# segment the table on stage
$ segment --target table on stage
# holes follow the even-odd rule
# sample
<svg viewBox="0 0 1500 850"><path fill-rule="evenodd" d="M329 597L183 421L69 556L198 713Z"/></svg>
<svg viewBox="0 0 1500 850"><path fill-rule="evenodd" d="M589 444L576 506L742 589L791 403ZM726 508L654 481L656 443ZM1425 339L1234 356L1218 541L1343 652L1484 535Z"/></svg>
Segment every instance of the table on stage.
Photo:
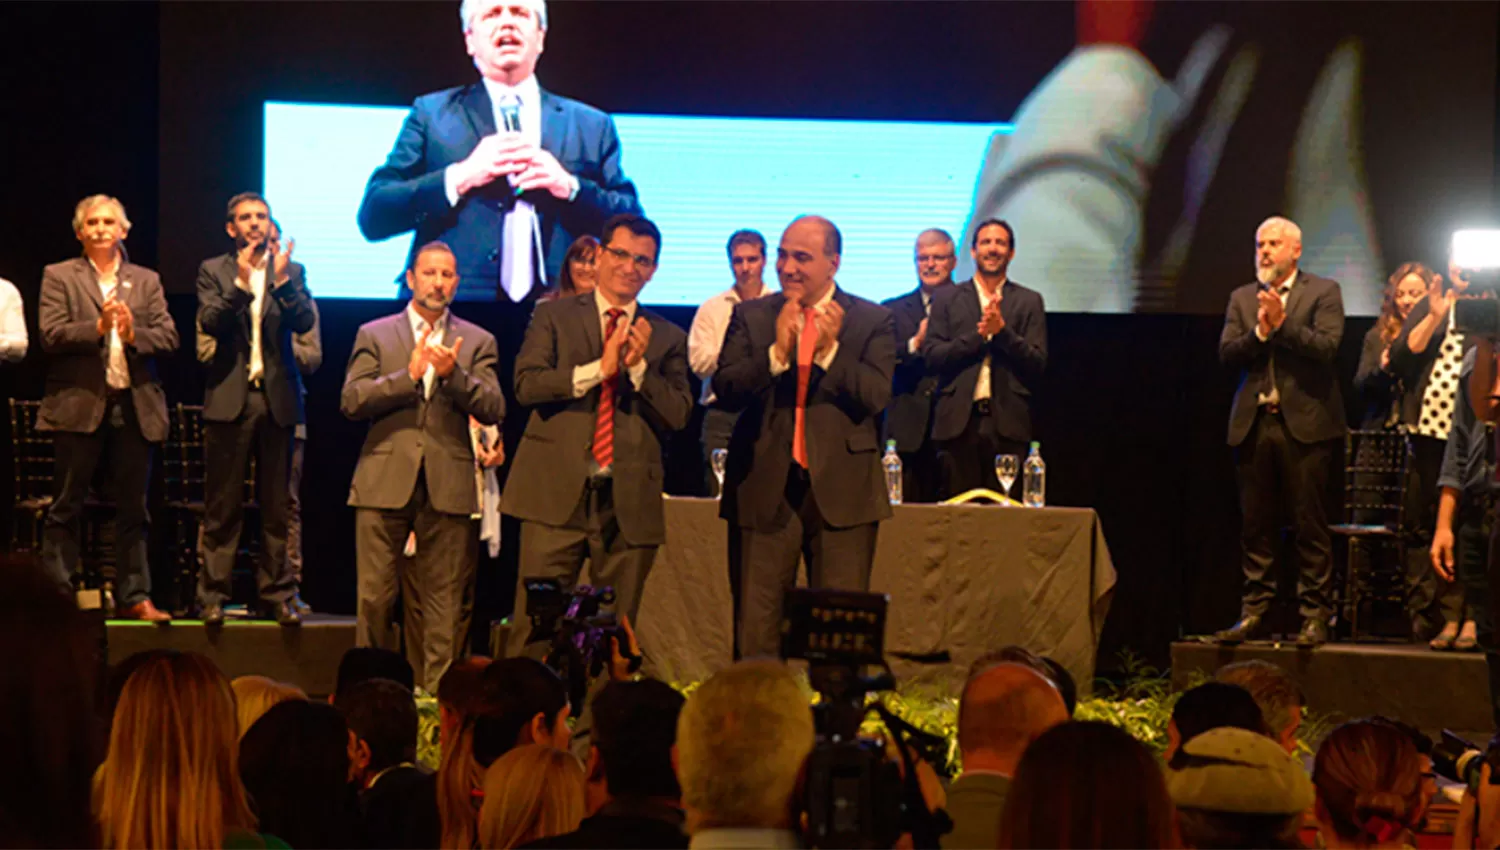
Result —
<svg viewBox="0 0 1500 850"><path fill-rule="evenodd" d="M1092 509L923 504L895 506L894 518L881 523L871 587L890 596L886 650L920 654L948 649L954 663L936 667L891 661L901 681L923 680L954 688L969 664L986 651L1016 643L1056 659L1076 677L1081 694L1090 692L1098 643L1116 577L1097 515ZM727 525L718 516L717 500L669 497L665 499L667 534L645 586L637 630L655 675L680 684L701 680L732 661L732 603L726 553Z"/></svg>

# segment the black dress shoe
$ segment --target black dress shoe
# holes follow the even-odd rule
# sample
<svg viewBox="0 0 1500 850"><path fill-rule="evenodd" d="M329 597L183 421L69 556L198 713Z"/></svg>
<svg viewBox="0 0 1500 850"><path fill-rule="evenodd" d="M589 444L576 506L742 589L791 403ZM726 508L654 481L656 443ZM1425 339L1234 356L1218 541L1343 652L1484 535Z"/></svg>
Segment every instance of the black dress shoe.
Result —
<svg viewBox="0 0 1500 850"><path fill-rule="evenodd" d="M201 613L201 618L205 626L214 627L222 626L225 618L223 609L220 604L214 603L203 607Z"/></svg>
<svg viewBox="0 0 1500 850"><path fill-rule="evenodd" d="M1260 615L1244 615L1241 620L1228 629L1222 630L1215 634L1214 638L1216 642L1223 644L1239 644L1249 640L1255 639L1260 636L1262 619Z"/></svg>
<svg viewBox="0 0 1500 850"><path fill-rule="evenodd" d="M300 626L302 623L302 617L290 601L277 604L274 608L274 618L279 625L288 627L295 626Z"/></svg>
<svg viewBox="0 0 1500 850"><path fill-rule="evenodd" d="M1302 628L1297 637L1296 642L1299 647L1315 648L1327 642L1328 636L1328 627L1325 622L1319 619L1308 618L1304 623Z"/></svg>

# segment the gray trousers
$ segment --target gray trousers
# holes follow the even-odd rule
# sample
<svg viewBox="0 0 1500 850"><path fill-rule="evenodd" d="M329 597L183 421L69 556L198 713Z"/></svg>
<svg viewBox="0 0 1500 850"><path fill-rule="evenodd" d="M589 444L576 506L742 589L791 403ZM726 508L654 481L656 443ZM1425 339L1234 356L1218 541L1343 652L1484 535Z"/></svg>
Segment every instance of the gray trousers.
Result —
<svg viewBox="0 0 1500 850"><path fill-rule="evenodd" d="M303 557L301 507L301 488L306 442L306 438L294 437L291 451L288 500L286 548L287 569L291 577L294 594L300 592L303 570Z"/></svg>
<svg viewBox="0 0 1500 850"><path fill-rule="evenodd" d="M838 529L825 523L818 507L806 471L794 465L786 489L788 522L781 528L770 532L744 528L730 538L731 571L738 574L740 588L738 636L738 654L744 658L777 655L784 595L794 585L800 560L806 559L810 587L862 591L868 590L879 522Z"/></svg>
<svg viewBox="0 0 1500 850"><path fill-rule="evenodd" d="M608 586L614 588L616 613L628 616L634 624L639 608L642 591L657 550L657 545L632 545L622 537L614 510L612 481L606 479L587 486L573 515L565 526L554 526L532 521L522 521L520 558L514 610L507 648L508 656L527 655L538 658L544 656L548 643L530 640L531 628L526 612L527 597L525 583L527 579L550 578L558 581L564 592L570 592L577 583L586 557L590 564L590 579L595 587Z"/></svg>
<svg viewBox="0 0 1500 850"><path fill-rule="evenodd" d="M402 634L409 648L420 647L420 652L408 651L406 656L414 661L415 681L433 694L449 666L465 654L472 612L478 549L477 525L468 515L443 514L430 506L424 473L420 473L408 504L399 510L356 508L357 600L356 644L397 650L391 615L398 598L403 602ZM409 533L414 530L417 538L417 555L409 560L401 556Z"/></svg>

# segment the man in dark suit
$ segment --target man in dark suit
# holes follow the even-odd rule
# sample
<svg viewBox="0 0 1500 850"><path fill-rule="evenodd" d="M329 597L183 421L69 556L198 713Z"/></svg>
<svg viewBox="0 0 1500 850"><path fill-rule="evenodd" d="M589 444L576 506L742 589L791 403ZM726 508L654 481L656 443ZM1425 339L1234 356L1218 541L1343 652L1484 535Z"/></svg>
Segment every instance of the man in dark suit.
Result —
<svg viewBox="0 0 1500 850"><path fill-rule="evenodd" d="M1014 231L1006 222L992 219L979 224L970 249L976 266L973 279L952 287L934 300L929 328L922 349L929 371L938 374L939 388L931 435L938 448L944 499L977 488L1001 489L995 471L996 454L1022 455L1032 436L1031 401L1047 365L1047 340L1043 296L1008 279L1008 268L1017 248Z"/></svg>
<svg viewBox="0 0 1500 850"><path fill-rule="evenodd" d="M892 312L896 334L897 361L892 402L885 415L884 429L887 440L895 440L903 471L903 500L907 502L933 502L939 497L938 455L930 438L930 428L938 381L937 375L929 370L921 351L928 330L932 304L937 295L953 285L952 272L956 264L955 245L951 236L941 229L929 229L919 234L916 241L915 254L919 285L913 292L882 302Z"/></svg>
<svg viewBox="0 0 1500 850"><path fill-rule="evenodd" d="M293 429L303 418L301 382L292 351L291 335L310 331L315 317L303 267L290 259L294 243L271 238L270 207L259 194L247 192L232 197L227 206L225 231L235 244L230 253L203 261L197 274L198 325L215 339L213 358L206 368L204 406L205 501L201 541L203 564L199 577L197 599L205 626L222 625L243 524L243 482L253 445L256 455L256 481L262 536L257 581L262 611L287 627L300 624L300 615L290 601L298 591L286 561L287 499Z"/></svg>
<svg viewBox="0 0 1500 850"><path fill-rule="evenodd" d="M806 557L812 586L866 591L880 520L892 516L880 462L876 419L890 402L896 357L891 311L847 293L834 282L841 258L841 235L832 221L805 215L789 224L778 247L777 270L782 292L735 306L713 381L713 391L727 409L741 412L732 436L720 515L739 531L730 535L731 572L740 576L739 652L744 658L776 653L783 596L795 579L799 557Z"/></svg>
<svg viewBox="0 0 1500 850"><path fill-rule="evenodd" d="M75 209L73 226L85 256L46 267L37 310L43 347L49 357L46 391L38 412L36 429L53 433L55 455L54 498L45 522L41 561L55 582L71 591L80 556L80 523L86 497L103 453L107 453L115 499L116 603L121 617L159 622L171 619L152 604L147 553L147 497L153 444L161 443L168 434L167 406L151 357L173 353L180 342L156 272L127 262L122 243L131 226L121 203L115 198L99 194L83 199Z"/></svg>
<svg viewBox="0 0 1500 850"><path fill-rule="evenodd" d="M477 459L471 442L469 417L485 425L499 425L505 408L495 371L497 344L492 334L451 314L448 308L459 283L453 253L441 242L423 246L406 278L414 296L405 311L361 326L351 353L341 397L341 410L347 418L371 422L352 481L348 503L354 507L358 580L356 644L394 649L390 615L399 595L404 595L404 633L423 641L417 680L432 694L451 663L462 655L472 612L473 586L478 555L478 537L473 516L479 508L474 479L475 464L492 467L504 461L502 445L486 446ZM415 530L418 552L398 576L404 544Z"/></svg>
<svg viewBox="0 0 1500 850"><path fill-rule="evenodd" d="M1240 621L1215 636L1223 643L1238 643L1260 635L1263 616L1275 596L1274 545L1278 510L1285 500L1295 529L1299 579L1299 607L1305 620L1296 642L1302 646L1316 646L1326 641L1330 609L1328 590L1332 567L1326 502L1329 477L1346 424L1335 361L1344 326L1344 309L1338 283L1298 270L1302 234L1294 222L1275 216L1263 222L1256 232L1257 280L1232 292L1219 347L1221 362L1244 371L1229 417L1228 442L1234 449L1241 496L1245 585Z"/></svg>
<svg viewBox="0 0 1500 850"><path fill-rule="evenodd" d="M522 520L520 564L509 652L520 655L531 636L526 623L526 579L555 578L569 591L587 558L595 585L614 587L616 611L634 619L647 574L665 534L662 447L670 433L687 427L693 405L686 355L686 333L666 320L640 307L637 296L656 271L661 235L649 220L626 214L605 223L595 291L538 305L516 360L515 389L518 402L532 409L501 499L504 511Z"/></svg>
<svg viewBox="0 0 1500 850"><path fill-rule="evenodd" d="M611 215L642 212L634 186L622 172L620 143L612 119L603 111L540 89L533 74L547 34L546 0L464 0L461 10L467 48L482 78L479 82L418 97L385 164L372 173L358 215L360 230L372 242L415 229L414 247L439 238L451 245L459 261L460 300L525 300L538 283L555 284L566 251L577 236L595 232Z"/></svg>

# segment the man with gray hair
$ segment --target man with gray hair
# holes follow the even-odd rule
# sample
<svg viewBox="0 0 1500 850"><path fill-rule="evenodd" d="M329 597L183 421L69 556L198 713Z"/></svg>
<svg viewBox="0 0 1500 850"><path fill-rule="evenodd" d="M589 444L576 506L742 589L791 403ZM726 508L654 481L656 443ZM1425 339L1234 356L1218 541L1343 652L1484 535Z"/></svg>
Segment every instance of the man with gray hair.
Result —
<svg viewBox="0 0 1500 850"><path fill-rule="evenodd" d="M1242 512L1241 538L1245 581L1240 621L1215 635L1221 643L1236 644L1262 635L1262 619L1276 594L1274 538L1283 506L1295 525L1299 605L1304 622L1297 639L1298 646L1315 647L1326 641L1330 606L1328 593L1332 568L1326 499L1329 476L1346 426L1336 359L1344 327L1343 301L1339 283L1300 270L1301 232L1296 224L1279 216L1266 219L1256 231L1256 280L1237 288L1231 295L1219 347L1220 361L1243 374L1229 417L1228 444L1234 448Z"/></svg>
<svg viewBox="0 0 1500 850"><path fill-rule="evenodd" d="M414 263L418 247L439 239L452 247L461 284L457 300L526 300L538 284L554 284L569 245L580 235L596 233L607 219L621 213L643 214L635 188L622 172L620 143L612 119L601 110L541 89L534 74L549 29L545 0L463 0L460 11L466 46L482 79L478 82L417 97L386 162L372 174L358 212L360 231L372 242L415 230L408 266Z"/></svg>
<svg viewBox="0 0 1500 850"><path fill-rule="evenodd" d="M939 489L937 452L931 439L931 420L937 392L938 373L929 368L921 350L925 340L935 296L953 286L953 271L957 263L956 245L950 234L942 229L933 228L922 231L916 238L914 256L919 285L915 290L881 303L892 312L896 333L897 360L892 401L886 412L884 427L886 440L895 440L903 471L903 500L907 502L931 502L937 499Z"/></svg>
<svg viewBox="0 0 1500 850"><path fill-rule="evenodd" d="M718 672L690 695L677 724L677 769L691 848L789 848L801 846L795 830L796 793L800 771L815 742L815 729L808 700L791 671L778 661L747 661Z"/></svg>

